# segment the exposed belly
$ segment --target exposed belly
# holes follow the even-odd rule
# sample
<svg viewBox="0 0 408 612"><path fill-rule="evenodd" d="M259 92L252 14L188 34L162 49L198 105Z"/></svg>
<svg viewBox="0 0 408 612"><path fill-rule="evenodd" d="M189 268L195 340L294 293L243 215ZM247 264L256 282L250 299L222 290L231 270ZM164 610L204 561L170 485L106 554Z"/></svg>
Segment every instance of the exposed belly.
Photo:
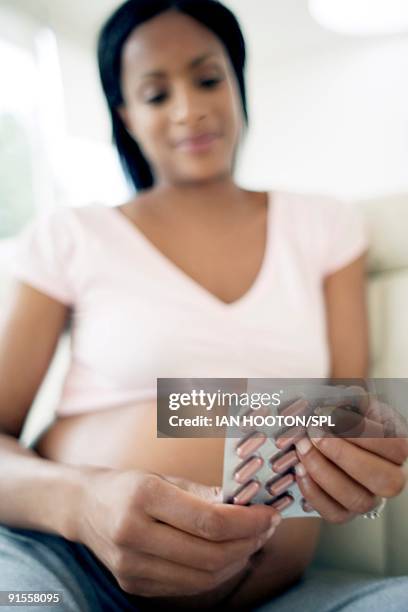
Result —
<svg viewBox="0 0 408 612"><path fill-rule="evenodd" d="M224 438L156 438L156 402L150 402L141 404L97 412L58 418L36 443L36 450L41 456L55 461L74 465L87 464L123 469L131 468L168 475L176 476L209 485L222 485Z"/></svg>

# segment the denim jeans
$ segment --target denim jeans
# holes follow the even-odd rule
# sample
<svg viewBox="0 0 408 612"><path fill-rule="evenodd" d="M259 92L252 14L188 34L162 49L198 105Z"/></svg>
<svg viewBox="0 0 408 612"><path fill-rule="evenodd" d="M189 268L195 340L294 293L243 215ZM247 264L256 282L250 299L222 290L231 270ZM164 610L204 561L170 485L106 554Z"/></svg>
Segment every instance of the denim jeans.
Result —
<svg viewBox="0 0 408 612"><path fill-rule="evenodd" d="M124 612L138 610L138 598L130 596L121 589L113 576L88 548L81 544L71 542L57 535L0 525L0 591L42 591L62 593L62 603L43 607L34 605L18 607L33 612L44 610L54 610L58 612ZM309 568L300 582L280 596L259 608L258 612L359 612L408 612L408 578L404 576L385 578L379 578L374 576L323 569ZM15 611L15 606L0 606L0 610Z"/></svg>

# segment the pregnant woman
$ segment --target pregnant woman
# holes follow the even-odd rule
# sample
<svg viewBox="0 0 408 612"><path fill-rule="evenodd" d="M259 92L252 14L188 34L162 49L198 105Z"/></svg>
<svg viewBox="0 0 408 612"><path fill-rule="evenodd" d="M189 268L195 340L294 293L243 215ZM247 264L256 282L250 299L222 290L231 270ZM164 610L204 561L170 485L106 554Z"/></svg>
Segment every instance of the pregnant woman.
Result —
<svg viewBox="0 0 408 612"><path fill-rule="evenodd" d="M355 610L373 609L373 600L401 603L406 579L373 580L336 575L337 590L320 574L308 573L322 520L343 523L378 506L379 498L396 496L404 488L405 439L385 447L381 438L364 447L359 439L320 445L305 437L298 444L298 483L306 500L323 518L282 519L278 511L265 505L237 506L221 503L223 439L156 439L156 377L283 377L366 378L368 349L364 278L367 243L361 222L349 208L333 199L269 190L265 192L245 190L234 181L235 159L248 123L244 80L245 46L238 23L229 10L214 0L131 0L117 9L101 30L98 52L101 79L112 120L114 142L136 195L116 208L93 204L43 213L21 234L14 267L15 289L1 330L0 357L0 590L62 593L63 602L52 607L76 612L200 607L250 610L265 604L268 610L346 610L351 600ZM53 422L28 449L17 442L28 412L66 325L71 334L71 362Z"/></svg>

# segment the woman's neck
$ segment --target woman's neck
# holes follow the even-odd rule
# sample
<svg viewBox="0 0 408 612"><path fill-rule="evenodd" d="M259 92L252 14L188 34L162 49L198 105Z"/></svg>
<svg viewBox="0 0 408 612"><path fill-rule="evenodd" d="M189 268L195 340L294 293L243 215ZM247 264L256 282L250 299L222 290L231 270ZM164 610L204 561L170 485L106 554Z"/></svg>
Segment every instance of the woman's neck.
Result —
<svg viewBox="0 0 408 612"><path fill-rule="evenodd" d="M165 206L170 205L173 211L177 208L179 212L199 214L202 210L206 215L219 213L220 215L227 214L232 210L237 211L237 206L242 205L242 208L247 208L250 192L236 185L231 178L221 180L202 183L179 184L175 185L167 184L154 188L155 194L160 197Z"/></svg>

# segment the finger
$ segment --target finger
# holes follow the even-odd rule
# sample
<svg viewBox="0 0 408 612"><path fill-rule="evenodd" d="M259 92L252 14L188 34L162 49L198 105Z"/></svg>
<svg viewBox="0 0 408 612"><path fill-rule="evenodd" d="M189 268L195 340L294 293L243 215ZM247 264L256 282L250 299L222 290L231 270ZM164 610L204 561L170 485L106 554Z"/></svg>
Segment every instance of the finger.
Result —
<svg viewBox="0 0 408 612"><path fill-rule="evenodd" d="M326 520L333 523L342 523L353 518L355 514L345 508L321 489L321 487L311 478L307 474L302 463L300 463L295 467L296 477L296 481L303 496L314 510L315 510Z"/></svg>
<svg viewBox="0 0 408 612"><path fill-rule="evenodd" d="M335 389L338 391L343 388L343 393L340 393L336 396L325 399L318 400L317 408L327 407L328 406L340 408L341 407L348 407L355 408L358 413L365 416L369 406L369 395L363 387L356 385L345 386L339 385L335 385Z"/></svg>
<svg viewBox="0 0 408 612"><path fill-rule="evenodd" d="M352 396L351 405L357 407L360 414L366 416L369 409L370 399L370 394L364 387L357 385L350 385L346 387L346 404L347 402L347 396Z"/></svg>
<svg viewBox="0 0 408 612"><path fill-rule="evenodd" d="M144 529L145 537L141 536L138 540L138 548L142 552L154 555L170 561L197 569L214 571L228 565L249 557L262 547L273 534L273 527L270 532L265 532L261 535L246 539L232 540L228 542L212 542L189 534L162 523L151 521L148 527Z"/></svg>
<svg viewBox="0 0 408 612"><path fill-rule="evenodd" d="M320 427L325 431L333 435L337 435L343 437L347 435L357 437L364 435L364 431L367 426L364 417L353 409L349 409L345 407L326 406L320 407L315 408L315 415L319 417L320 422L312 424L315 426ZM372 436L379 434L384 435L383 427L379 424L375 424L375 428Z"/></svg>
<svg viewBox="0 0 408 612"><path fill-rule="evenodd" d="M345 508L353 512L360 513L368 512L375 504L374 494L359 483L361 482L354 480L346 473L336 465L330 461L316 448L309 442L310 446L306 453L304 452L306 444L301 443L309 439L305 438L297 444L297 449L307 473L327 494ZM337 438L331 438L330 440L336 440L344 441Z"/></svg>
<svg viewBox="0 0 408 612"><path fill-rule="evenodd" d="M341 396L330 399L330 405L319 405L313 409L313 413L317 416L326 418L330 417L331 422L329 432L344 436L349 435L358 436L362 435L376 437L384 437L385 433L383 425L373 421L365 421L363 414L367 413L369 400L367 392L362 387L354 386L347 387L347 395ZM275 435L278 448L282 449L294 443L301 437L305 430L304 426L291 427L279 429ZM280 410L280 414L295 416L305 416L309 411L309 405L306 399L301 398ZM351 402L352 408L349 407ZM348 398L352 397L352 401Z"/></svg>
<svg viewBox="0 0 408 612"><path fill-rule="evenodd" d="M403 415L399 413L396 409L388 404L372 393L367 396L368 398L366 408L363 412L366 417L383 425L386 426L386 437L408 437L408 425L406 420Z"/></svg>
<svg viewBox="0 0 408 612"><path fill-rule="evenodd" d="M367 418L363 418L359 427L359 431L358 435L351 435L351 431L347 427L345 433L340 434L340 437L359 446L383 457L400 465L405 462L408 456L408 441L406 437L396 438L387 437L386 423L380 423ZM337 409L331 414L336 422L338 415L341 422L343 409ZM317 414L329 414L331 407L324 407L316 409ZM324 431L330 434L334 433L338 436L337 427L335 430L324 427ZM316 437L321 437L317 432Z"/></svg>
<svg viewBox="0 0 408 612"><path fill-rule="evenodd" d="M222 487L218 486L208 486L200 483L192 482L180 477L169 476L162 476L165 480L190 493L209 503L222 503L223 499L222 492Z"/></svg>
<svg viewBox="0 0 408 612"><path fill-rule="evenodd" d="M408 456L408 440L405 438L388 438L388 437L380 439L375 437L373 438L363 436L365 437L344 437L343 439L362 448L380 456L398 465L402 465L406 460Z"/></svg>
<svg viewBox="0 0 408 612"><path fill-rule="evenodd" d="M375 495L386 497L393 497L401 491L405 484L401 469L393 463L348 441L338 437L326 435L321 436L321 430L314 428L320 435L312 435L310 439L313 444L332 464L337 466L363 487ZM381 449L384 439L378 439L377 443Z"/></svg>
<svg viewBox="0 0 408 612"><path fill-rule="evenodd" d="M149 487L145 493L143 506L145 513L156 519L195 536L214 541L224 541L247 538L257 536L268 530L272 525L272 521L278 521L281 517L275 509L258 503L251 506L241 506L230 504L212 503L174 485L161 478L157 478L154 487Z"/></svg>
<svg viewBox="0 0 408 612"><path fill-rule="evenodd" d="M244 569L248 564L247 558L224 568L220 571L212 572L199 570L183 565L176 564L155 556L143 554L133 556L129 555L122 563L121 569L117 577L120 585L125 591L143 596L151 596L156 594L169 595L183 594L190 595L208 591L215 588Z"/></svg>

